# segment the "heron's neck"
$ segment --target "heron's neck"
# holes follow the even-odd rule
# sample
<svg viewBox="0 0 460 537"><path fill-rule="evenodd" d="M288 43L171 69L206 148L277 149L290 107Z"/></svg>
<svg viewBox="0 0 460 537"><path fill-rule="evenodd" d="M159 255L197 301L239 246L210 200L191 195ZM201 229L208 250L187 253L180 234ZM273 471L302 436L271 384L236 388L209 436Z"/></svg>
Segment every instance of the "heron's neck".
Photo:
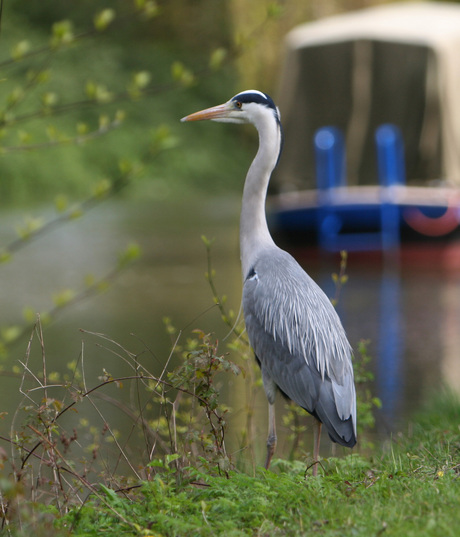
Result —
<svg viewBox="0 0 460 537"><path fill-rule="evenodd" d="M266 119L261 125L256 125L259 135L259 148L257 154L250 167L246 177L243 194L240 224L240 244L243 279L246 275L260 252L267 246L275 245L268 229L265 211L265 203L270 176L276 164L280 150L281 138L280 128L274 119Z"/></svg>

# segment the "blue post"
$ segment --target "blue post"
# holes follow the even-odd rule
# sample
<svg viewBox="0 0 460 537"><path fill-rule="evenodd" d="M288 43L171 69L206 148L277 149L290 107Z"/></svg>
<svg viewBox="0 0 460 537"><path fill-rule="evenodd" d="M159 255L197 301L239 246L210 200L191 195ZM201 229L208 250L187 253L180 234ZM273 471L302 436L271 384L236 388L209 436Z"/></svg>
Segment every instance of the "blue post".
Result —
<svg viewBox="0 0 460 537"><path fill-rule="evenodd" d="M375 135L375 139L377 148L377 154L379 183L383 186L389 186L405 183L405 174L404 145L402 135L400 130L396 125L388 124L384 124L377 128Z"/></svg>
<svg viewBox="0 0 460 537"><path fill-rule="evenodd" d="M317 130L314 136L314 144L316 160L316 165L317 185L319 189L324 190L345 185L345 160L344 137L341 131L335 127L329 126L323 127Z"/></svg>
<svg viewBox="0 0 460 537"><path fill-rule="evenodd" d="M328 250L335 250L338 235L342 226L342 221L335 212L333 206L333 188L345 185L345 146L343 134L337 127L327 126L317 130L314 136L314 145L316 161L316 176L318 191L318 241L322 248Z"/></svg>
<svg viewBox="0 0 460 537"><path fill-rule="evenodd" d="M395 249L399 246L400 238L400 217L398 207L393 203L391 187L397 185L401 185L405 183L404 143L400 129L396 126L391 124L383 124L376 130L375 137L376 144L379 182L381 186L386 187L381 200L382 249L387 250Z"/></svg>

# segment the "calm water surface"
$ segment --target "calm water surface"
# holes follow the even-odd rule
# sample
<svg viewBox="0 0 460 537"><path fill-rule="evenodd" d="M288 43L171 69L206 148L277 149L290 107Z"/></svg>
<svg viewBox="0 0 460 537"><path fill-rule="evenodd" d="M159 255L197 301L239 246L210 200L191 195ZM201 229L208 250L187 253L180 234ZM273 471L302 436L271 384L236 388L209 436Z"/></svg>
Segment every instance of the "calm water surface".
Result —
<svg viewBox="0 0 460 537"><path fill-rule="evenodd" d="M217 285L221 293L228 295L228 306L238 312L240 304L241 282L238 247L239 196L212 200L196 199L180 202L112 201L34 242L14 256L11 262L1 266L1 295L0 326L21 322L24 305L43 312L51 308L53 294L65 288L84 289L83 276L90 273L100 277L109 272L116 262L118 253L130 242L140 243L144 253L142 259L123 272L105 294L80 302L74 309L65 312L45 332L45 351L49 370L67 371L67 364L83 356L88 384L94 385L104 368L115 376L130 373L123 361L104 349L99 338L82 333L79 329L106 334L130 350L146 349L151 371L159 374L171 350L172 343L164 328L162 317L169 316L176 327L184 330L184 338L196 327L214 333L221 341L229 331L221 321L204 276L206 269L206 252L200 237L214 238L213 257ZM348 263L349 281L342 291L339 310L351 342L355 349L359 340L368 338L376 379L374 389L384 404L376 420L382 437L401 427L414 411L445 384L460 391L460 274L426 266L422 263L410 266L382 265L351 256ZM338 257L321 258L302 254L301 261L330 297L335 294L330 274L338 270ZM20 378L3 375L0 379L0 410L9 412L8 418L0 422L1 433L6 435L21 397L18 393ZM1 245L15 237L14 228L21 224L24 211L8 211L0 215ZM244 389L233 384L226 394L234 411L237 432L245 423ZM256 436L260 441L259 452L263 452L266 432L266 401L261 393L256 400ZM24 339L11 350L5 370L25 359L27 343ZM31 370L41 369L41 348L35 342L30 358ZM116 408L108 404L106 411L123 430L123 420ZM53 213L46 208L33 211L33 215ZM108 390L113 397L120 397L115 387Z"/></svg>

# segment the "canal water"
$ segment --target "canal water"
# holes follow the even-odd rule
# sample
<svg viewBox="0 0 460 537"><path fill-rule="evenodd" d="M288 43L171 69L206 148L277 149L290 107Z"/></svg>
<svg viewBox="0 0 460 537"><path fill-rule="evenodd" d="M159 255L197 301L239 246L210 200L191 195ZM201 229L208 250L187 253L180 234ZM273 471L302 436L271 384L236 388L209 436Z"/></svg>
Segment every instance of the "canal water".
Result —
<svg viewBox="0 0 460 537"><path fill-rule="evenodd" d="M136 353L143 352L152 372L159 375L171 352L174 340L165 329L163 318L169 317L175 327L183 331L182 342L197 328L214 335L225 349L229 328L222 322L204 274L207 269L206 251L201 236L213 239L212 255L216 287L228 297L227 307L238 313L240 306L241 284L238 243L239 196L212 199L196 198L174 202L156 202L149 200L109 200L87 214L30 243L7 263L0 266L1 290L0 325L4 327L21 323L24 307L43 313L53 307L53 295L65 289L83 290L85 276L91 274L97 279L110 272L117 262L119 253L130 243L139 243L143 252L142 258L124 270L104 293L80 302L73 308L64 311L44 330L44 352L35 339L29 357L26 337L11 348L0 379L0 410L9 414L0 423L2 435L8 435L12 421L21 419L14 412L27 401L20 393L21 375L8 373L26 360L32 372L40 372L45 352L48 371L69 372L68 363L83 361L87 386L96 385L104 374L123 376L131 372L109 342L86 332L104 334L121 346ZM369 340L370 366L376 377L371 389L382 402L382 409L376 413L377 438L384 439L394 432L405 428L410 417L437 392L446 387L460 391L460 274L436 264L419 262L408 265L370 260L350 253L347 267L348 281L342 289L338 308L352 346L356 349L360 340ZM339 270L339 256L322 257L298 250L296 254L307 271L331 297L336 293L330 274ZM244 395L248 391L237 382L223 388L223 395L234 410L227 437L236 452L246 422L247 406ZM253 411L257 458L262 462L267 423L267 407L262 391L258 389ZM15 229L22 224L25 211L9 210L0 215L0 237L2 246L15 238ZM105 417L112 420L123 437L123 427L130 428L117 407L106 402ZM288 451L288 440L283 441L284 425L279 415L280 445L278 454ZM30 210L30 216L52 217L52 209L44 208ZM124 391L110 387L111 398L125 397ZM35 385L30 378L23 387L24 391ZM284 402L279 401L278 415L283 412Z"/></svg>

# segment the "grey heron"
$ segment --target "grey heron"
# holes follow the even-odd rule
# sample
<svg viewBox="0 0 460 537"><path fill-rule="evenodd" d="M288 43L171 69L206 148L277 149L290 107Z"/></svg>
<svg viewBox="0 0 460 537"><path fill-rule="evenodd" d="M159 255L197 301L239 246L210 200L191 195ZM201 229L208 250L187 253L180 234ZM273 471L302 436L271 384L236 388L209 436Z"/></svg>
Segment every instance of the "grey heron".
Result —
<svg viewBox="0 0 460 537"><path fill-rule="evenodd" d="M263 383L269 406L269 429L265 468L269 467L276 445L276 436L274 403L277 389L316 418L316 426L313 454L313 474L317 476L321 423L325 427L332 441L351 448L356 444L356 398L350 345L338 315L327 296L291 255L276 246L269 232L265 211L265 204L269 180L280 156L283 140L279 110L269 96L257 90L248 90L238 94L225 103L184 117L182 121L210 120L242 124L249 123L256 127L259 137L258 151L248 171L244 185L240 223L240 249L243 278L243 312L249 340L261 369Z"/></svg>

